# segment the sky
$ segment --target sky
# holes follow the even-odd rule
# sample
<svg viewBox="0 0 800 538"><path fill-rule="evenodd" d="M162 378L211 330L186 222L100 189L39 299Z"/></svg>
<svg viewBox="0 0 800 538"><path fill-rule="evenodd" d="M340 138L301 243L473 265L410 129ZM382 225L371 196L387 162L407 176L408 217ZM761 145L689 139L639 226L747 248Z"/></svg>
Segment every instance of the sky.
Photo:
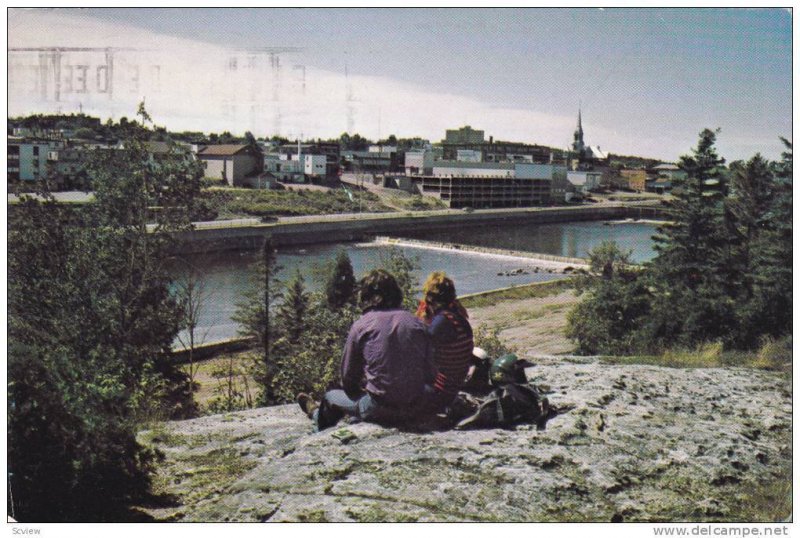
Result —
<svg viewBox="0 0 800 538"><path fill-rule="evenodd" d="M11 9L9 12L9 114L80 110L106 117L132 116L136 99L144 98L157 122L173 129L252 131L256 136L329 137L349 130L369 137L420 136L438 142L446 129L468 124L494 138L563 147L570 144L580 106L586 142L613 153L649 156L672 162L691 149L703 127L719 128L718 150L728 161L747 158L758 152L775 160L783 149L778 136L791 137L792 84L791 71L792 17L786 9L490 9L486 8L342 9L301 8L295 9ZM62 90L58 100L42 89L37 69L42 69L41 52L12 50L41 47L116 47L114 96L98 95L103 72L94 53L70 52L58 74ZM277 68L267 52L254 59L249 50L281 47ZM87 83L91 82L83 94L65 92Z"/></svg>

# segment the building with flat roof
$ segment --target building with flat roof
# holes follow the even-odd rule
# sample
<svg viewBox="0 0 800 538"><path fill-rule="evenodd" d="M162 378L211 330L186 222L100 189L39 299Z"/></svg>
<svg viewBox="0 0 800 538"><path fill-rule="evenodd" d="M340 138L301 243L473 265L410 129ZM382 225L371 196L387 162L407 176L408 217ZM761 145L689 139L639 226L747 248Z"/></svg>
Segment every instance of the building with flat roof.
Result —
<svg viewBox="0 0 800 538"><path fill-rule="evenodd" d="M477 208L524 207L549 204L551 200L551 184L555 176L566 175L566 167L531 163L476 163L453 161L437 161L434 165L431 175L423 176L414 180L422 194L438 198L452 208L472 207Z"/></svg>
<svg viewBox="0 0 800 538"><path fill-rule="evenodd" d="M458 129L450 129L446 130L446 136L442 143L446 144L482 144L485 140L483 130L474 130L468 125Z"/></svg>
<svg viewBox="0 0 800 538"><path fill-rule="evenodd" d="M48 165L54 165L57 158L57 151L64 146L64 142L53 140L38 140L9 136L7 142L7 179L9 183L20 181L38 181L48 174Z"/></svg>

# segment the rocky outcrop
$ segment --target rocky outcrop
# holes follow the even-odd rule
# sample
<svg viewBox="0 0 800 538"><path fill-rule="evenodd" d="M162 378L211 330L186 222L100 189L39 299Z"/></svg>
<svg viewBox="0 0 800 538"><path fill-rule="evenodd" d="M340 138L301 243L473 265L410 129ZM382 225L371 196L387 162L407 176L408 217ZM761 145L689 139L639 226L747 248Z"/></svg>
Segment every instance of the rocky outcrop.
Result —
<svg viewBox="0 0 800 538"><path fill-rule="evenodd" d="M161 520L196 521L664 521L753 519L740 511L753 487L786 475L791 459L791 379L778 374L748 369L679 369L634 365L606 365L593 360L562 359L545 361L527 372L561 411L542 432L526 424L512 430L440 431L405 431L368 424L347 424L319 433L312 433L310 423L295 405L264 408L173 423L142 433L142 438L164 453L157 487L177 500L172 506L150 509L151 514Z"/></svg>

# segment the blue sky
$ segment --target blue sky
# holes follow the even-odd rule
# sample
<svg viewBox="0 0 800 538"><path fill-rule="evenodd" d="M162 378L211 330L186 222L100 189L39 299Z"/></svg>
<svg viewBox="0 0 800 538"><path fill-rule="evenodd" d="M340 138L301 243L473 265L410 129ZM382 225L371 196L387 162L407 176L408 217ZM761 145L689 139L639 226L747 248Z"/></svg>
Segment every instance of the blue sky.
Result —
<svg viewBox="0 0 800 538"><path fill-rule="evenodd" d="M695 144L697 134L703 127L720 127L719 149L728 160L749 157L757 151L776 159L781 149L778 136L791 137L791 15L787 10L701 9L266 9L118 9L54 10L50 17L74 16L226 48L292 46L304 49L297 56L305 66L343 75L346 66L350 76L375 77L446 98L452 94L469 100L475 110L463 110L463 119L479 129L488 124L496 139L524 133L540 142L563 146L570 142L579 102L583 109L587 141L617 153L639 153L672 160ZM367 135L407 134L399 121L394 122L389 101L360 112L358 128ZM492 109L531 111L531 118L542 117L541 126L505 127L489 119ZM444 133L429 132L441 126L421 124L419 134L438 140ZM9 27L10 42L14 35L14 24Z"/></svg>

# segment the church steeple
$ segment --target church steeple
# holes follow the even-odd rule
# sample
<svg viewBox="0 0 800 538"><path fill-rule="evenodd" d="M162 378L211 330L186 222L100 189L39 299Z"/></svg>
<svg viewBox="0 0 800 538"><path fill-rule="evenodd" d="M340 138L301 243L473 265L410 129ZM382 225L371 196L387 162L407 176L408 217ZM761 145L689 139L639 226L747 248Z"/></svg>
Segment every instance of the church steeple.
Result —
<svg viewBox="0 0 800 538"><path fill-rule="evenodd" d="M577 124L577 128L574 134L573 150L581 154L582 154L585 148L582 125L581 116L581 109L579 106L578 120Z"/></svg>

